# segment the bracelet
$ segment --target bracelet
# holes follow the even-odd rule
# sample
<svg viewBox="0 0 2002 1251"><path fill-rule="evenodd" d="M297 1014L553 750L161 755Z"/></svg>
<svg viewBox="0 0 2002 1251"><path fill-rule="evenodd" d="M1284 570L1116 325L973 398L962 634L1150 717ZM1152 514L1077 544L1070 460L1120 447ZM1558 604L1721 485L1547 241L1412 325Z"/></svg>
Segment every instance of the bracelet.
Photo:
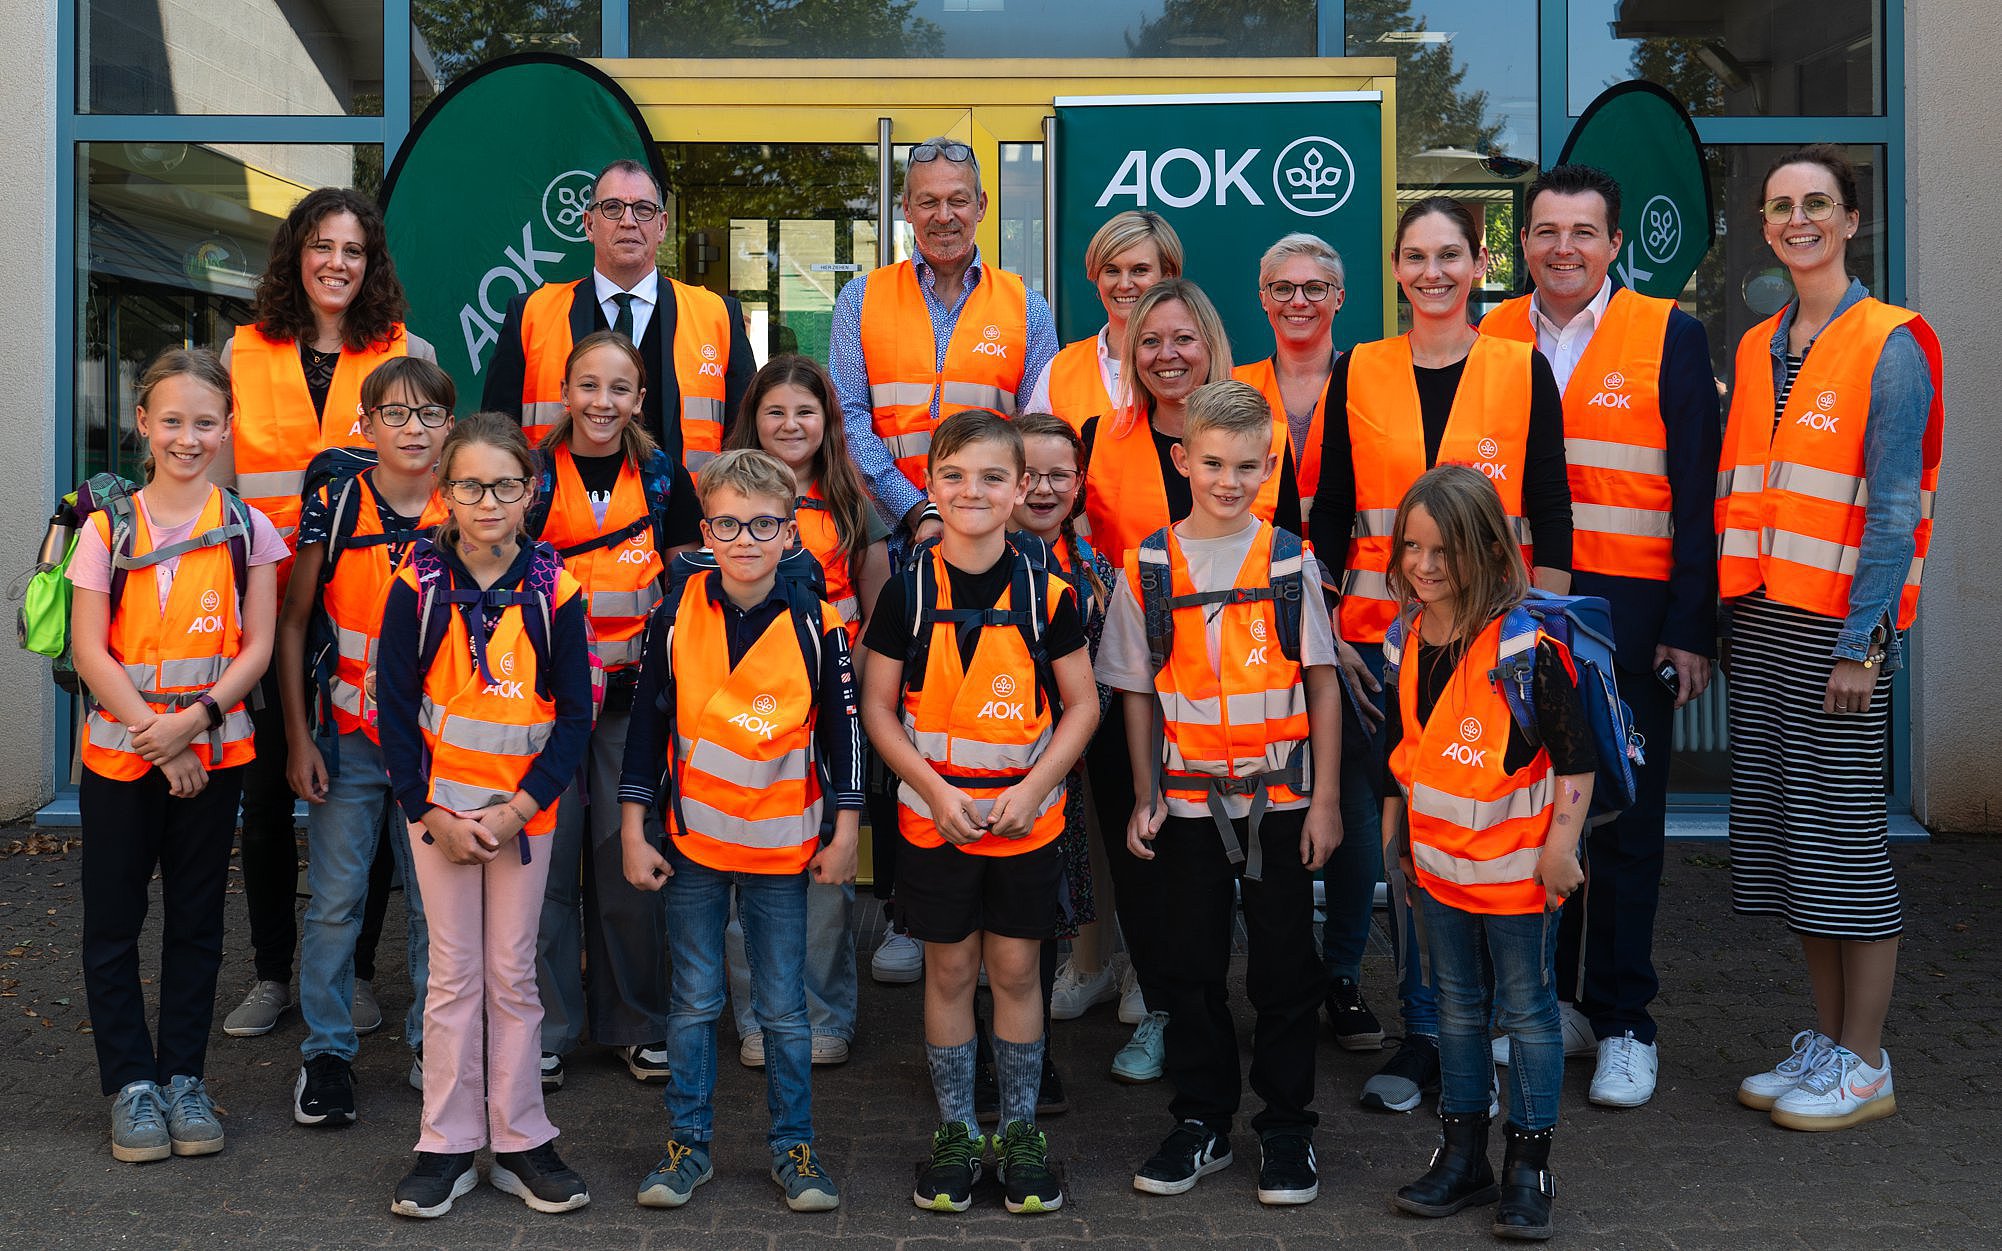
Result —
<svg viewBox="0 0 2002 1251"><path fill-rule="evenodd" d="M1885 659L1886 653L1883 649L1868 653L1861 663L1866 670L1874 668L1879 663Z"/></svg>

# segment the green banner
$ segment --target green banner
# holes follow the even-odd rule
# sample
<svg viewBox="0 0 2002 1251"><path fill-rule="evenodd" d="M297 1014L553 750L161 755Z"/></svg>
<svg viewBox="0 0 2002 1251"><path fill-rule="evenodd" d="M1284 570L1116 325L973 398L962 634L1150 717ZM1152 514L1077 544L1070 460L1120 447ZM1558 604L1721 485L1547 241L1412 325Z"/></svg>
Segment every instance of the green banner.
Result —
<svg viewBox="0 0 2002 1251"><path fill-rule="evenodd" d="M1273 352L1273 337L1257 298L1258 261L1272 242L1300 230L1321 236L1344 258L1347 300L1333 323L1334 341L1343 349L1384 335L1383 268L1385 254L1383 122L1379 92L1271 96L1109 97L1057 99L1059 330L1066 343L1093 334L1106 323L1096 287L1084 270L1084 254L1091 237L1108 218L1126 209L1151 208L1170 221L1184 244L1187 275L1213 299L1222 315L1238 364L1262 359Z"/></svg>
<svg viewBox="0 0 2002 1251"><path fill-rule="evenodd" d="M1612 175L1621 185L1623 247L1613 266L1618 281L1643 295L1677 299L1714 242L1715 220L1700 142L1689 114L1677 98L1652 82L1632 81L1611 87L1594 100L1575 124L1558 162L1595 166Z"/></svg>
<svg viewBox="0 0 2002 1251"><path fill-rule="evenodd" d="M635 105L612 79L580 60L532 52L491 62L459 78L424 110L385 179L383 197L388 239L410 306L408 325L431 343L459 389L461 414L474 411L509 299L546 282L572 280L589 272L592 250L584 235L584 211L597 171L617 157L644 160L661 180L660 158Z"/></svg>

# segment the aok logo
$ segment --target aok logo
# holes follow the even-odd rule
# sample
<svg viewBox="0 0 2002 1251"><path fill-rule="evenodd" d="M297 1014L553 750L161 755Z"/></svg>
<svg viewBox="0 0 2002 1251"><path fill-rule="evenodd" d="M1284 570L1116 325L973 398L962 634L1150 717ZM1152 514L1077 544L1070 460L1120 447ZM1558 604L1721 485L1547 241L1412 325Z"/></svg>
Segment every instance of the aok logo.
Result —
<svg viewBox="0 0 2002 1251"><path fill-rule="evenodd" d="M572 169L559 174L546 186L541 202L543 219L549 230L559 238L572 243L584 242L586 214L595 188L594 175L588 170Z"/></svg>
<svg viewBox="0 0 2002 1251"><path fill-rule="evenodd" d="M635 536L629 544L621 548L615 562L620 564L647 565L653 554L646 548L645 541L647 536L644 532Z"/></svg>
<svg viewBox="0 0 2002 1251"><path fill-rule="evenodd" d="M482 694L500 698L521 699L525 697L524 682L512 678L516 668L514 652L506 652L492 659L492 669L502 675L500 679L486 685L483 689Z"/></svg>
<svg viewBox="0 0 2002 1251"><path fill-rule="evenodd" d="M1297 215L1312 217L1326 216L1341 208L1355 188L1354 162L1342 145L1323 136L1308 136L1296 140L1280 152L1274 163L1273 186L1279 200Z"/></svg>
<svg viewBox="0 0 2002 1251"><path fill-rule="evenodd" d="M1620 372L1614 371L1606 374L1603 379L1603 390L1587 401L1587 406L1627 410L1631 410L1632 395L1616 394L1624 387L1626 380Z"/></svg>
<svg viewBox="0 0 2002 1251"><path fill-rule="evenodd" d="M1482 730L1480 720L1470 716L1463 719L1459 727L1460 736L1465 742L1448 743L1439 755L1468 767L1481 767L1485 764L1486 749L1472 746L1480 741Z"/></svg>
<svg viewBox="0 0 2002 1251"><path fill-rule="evenodd" d="M974 354L985 355L1007 360L1008 354L1008 345L998 342L1001 333L998 326L990 324L982 329L982 341L974 345L972 350Z"/></svg>
<svg viewBox="0 0 2002 1251"><path fill-rule="evenodd" d="M221 604L220 593L212 587L203 591L200 597L200 605L203 615L197 616L190 624L188 632L193 635L219 633L223 628L219 611Z"/></svg>
<svg viewBox="0 0 2002 1251"><path fill-rule="evenodd" d="M1490 437L1484 437L1478 441L1476 452L1481 459L1472 466L1493 481L1503 481L1507 479L1507 466L1499 462L1500 447L1497 441Z"/></svg>
<svg viewBox="0 0 2002 1251"><path fill-rule="evenodd" d="M760 693L753 699L750 712L737 714L730 718L729 724L741 728L765 740L772 740L777 728L776 722L771 719L778 709L778 700L770 693Z"/></svg>
<svg viewBox="0 0 2002 1251"><path fill-rule="evenodd" d="M1254 641L1258 645L1248 650L1243 662L1244 666L1261 665L1268 663L1267 646L1269 631L1265 618L1261 616L1253 619L1247 630Z"/></svg>
<svg viewBox="0 0 2002 1251"><path fill-rule="evenodd" d="M719 361L719 352L714 344L706 343L701 346L700 353L702 360L698 370L698 376L722 378L724 374Z"/></svg>
<svg viewBox="0 0 2002 1251"><path fill-rule="evenodd" d="M221 603L220 593L215 588L208 588L202 593L200 601L201 608L204 613L215 613L219 611Z"/></svg>
<svg viewBox="0 0 2002 1251"><path fill-rule="evenodd" d="M764 716L770 716L776 713L778 706L778 701L774 696L768 693L761 693L753 699L752 707L753 711Z"/></svg>
<svg viewBox="0 0 2002 1251"><path fill-rule="evenodd" d="M995 698L985 702L977 716L983 719L1026 721L1025 702L1011 702L1019 687L1013 676L1006 674L997 674L992 681L991 690Z"/></svg>
<svg viewBox="0 0 2002 1251"><path fill-rule="evenodd" d="M1814 410L1796 416L1795 424L1817 431L1831 433L1838 433L1839 415L1826 411L1834 407L1838 399L1837 391L1831 389L1820 392L1816 397Z"/></svg>

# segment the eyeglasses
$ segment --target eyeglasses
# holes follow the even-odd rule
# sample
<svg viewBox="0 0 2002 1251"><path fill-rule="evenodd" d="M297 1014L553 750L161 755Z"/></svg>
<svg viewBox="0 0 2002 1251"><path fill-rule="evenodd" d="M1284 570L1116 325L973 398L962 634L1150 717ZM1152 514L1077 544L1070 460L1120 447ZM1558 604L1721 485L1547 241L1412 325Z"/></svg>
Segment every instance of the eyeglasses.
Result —
<svg viewBox="0 0 2002 1251"><path fill-rule="evenodd" d="M713 539L721 543L733 543L746 528L754 540L760 542L769 542L777 538L788 518L769 515L761 515L745 519L725 515L703 519Z"/></svg>
<svg viewBox="0 0 2002 1251"><path fill-rule="evenodd" d="M1082 475L1072 471L1061 471L1042 473L1031 470L1026 473L1029 489L1032 493L1046 482L1051 491L1058 494L1063 494L1074 488Z"/></svg>
<svg viewBox="0 0 2002 1251"><path fill-rule="evenodd" d="M448 479L443 484L446 495L457 504L470 506L479 504L490 491L497 503L505 505L519 502L527 495L531 479L525 476L504 478L493 482L486 482L475 479Z"/></svg>
<svg viewBox="0 0 2002 1251"><path fill-rule="evenodd" d="M942 158L951 163L965 163L973 160L973 151L968 145L951 141L921 143L912 148L908 159L910 164L924 164Z"/></svg>
<svg viewBox="0 0 2002 1251"><path fill-rule="evenodd" d="M1309 281L1301 284L1285 281L1266 283L1263 288L1276 303L1290 303L1298 293L1311 303L1323 302L1335 288L1334 284L1322 281Z"/></svg>
<svg viewBox="0 0 2002 1251"><path fill-rule="evenodd" d="M1803 197L1798 206L1807 220L1813 222L1825 221L1831 217L1838 208L1846 207L1841 201L1824 193L1814 193ZM1775 197L1764 202L1762 209L1763 218L1770 223L1783 224L1791 220L1796 206L1795 201L1786 197Z"/></svg>
<svg viewBox="0 0 2002 1251"><path fill-rule="evenodd" d="M661 211L661 205L646 201L627 202L616 199L601 199L590 205L607 222L619 222L629 210L634 221L641 224L651 222Z"/></svg>
<svg viewBox="0 0 2002 1251"><path fill-rule="evenodd" d="M450 408L440 405L411 406L400 404L381 404L366 411L386 426L394 428L405 428L414 414L423 427L436 428L444 425L453 417Z"/></svg>

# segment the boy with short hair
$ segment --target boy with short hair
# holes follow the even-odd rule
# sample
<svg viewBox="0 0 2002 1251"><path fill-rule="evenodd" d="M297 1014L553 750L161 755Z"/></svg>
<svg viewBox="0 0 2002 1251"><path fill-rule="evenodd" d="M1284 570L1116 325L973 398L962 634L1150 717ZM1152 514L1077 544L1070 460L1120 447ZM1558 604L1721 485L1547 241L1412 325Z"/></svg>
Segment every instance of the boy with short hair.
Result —
<svg viewBox="0 0 2002 1251"><path fill-rule="evenodd" d="M667 1047L671 1074L662 1098L673 1122L665 1152L637 1193L641 1206L679 1207L712 1175L716 1030L725 995L723 936L735 895L749 946L753 1004L766 1044L771 1174L794 1212L836 1209L839 1193L814 1151L804 940L808 880L838 884L854 879L863 791L855 690L845 628L835 608L778 570L794 538L797 486L790 468L761 450L728 451L707 463L698 478L703 534L717 567L697 570L658 607L649 623L620 782L622 852L626 879L639 890L666 890L671 986ZM669 840L664 849L652 844L644 820L658 799ZM830 788L832 837L821 842Z"/></svg>
<svg viewBox="0 0 2002 1251"><path fill-rule="evenodd" d="M1125 834L1133 855L1157 862L1164 914L1176 916L1181 947L1162 969L1167 998L1166 1073L1175 1088L1169 1108L1178 1125L1133 1178L1136 1190L1177 1195L1231 1162L1228 1134L1242 1088L1227 983L1235 879L1241 878L1248 951L1247 989L1256 1014L1250 1081L1266 1105L1251 1123L1261 1139L1260 1202L1306 1204L1319 1193L1312 1141L1316 1016L1325 978L1312 935L1312 878L1341 840L1337 787L1341 709L1332 630L1310 555L1297 537L1260 522L1249 510L1260 485L1276 470L1269 407L1255 389L1224 380L1198 388L1190 398L1184 437L1171 456L1192 487L1191 515L1151 536L1130 553L1111 599L1099 656L1099 680L1123 693L1137 804Z"/></svg>
<svg viewBox="0 0 2002 1251"><path fill-rule="evenodd" d="M950 415L933 433L928 463L930 497L942 513L942 537L917 551L914 568L885 586L862 643L875 654L864 674L863 722L877 751L900 780L898 895L911 933L925 944L925 1031L928 1060L942 1123L912 1197L920 1209L964 1212L983 1169L984 1142L975 1122L975 983L984 962L994 1002L994 1053L1001 1105L997 1168L1010 1212L1048 1212L1062 1207L1062 1190L1047 1164L1047 1140L1034 1124L1045 1047L1039 969L1041 945L1058 920L1065 777L1082 753L1098 721L1096 692L1077 603L1062 579L1032 565L1005 538L1011 516L1028 491L1022 438L1008 421L987 411Z"/></svg>

